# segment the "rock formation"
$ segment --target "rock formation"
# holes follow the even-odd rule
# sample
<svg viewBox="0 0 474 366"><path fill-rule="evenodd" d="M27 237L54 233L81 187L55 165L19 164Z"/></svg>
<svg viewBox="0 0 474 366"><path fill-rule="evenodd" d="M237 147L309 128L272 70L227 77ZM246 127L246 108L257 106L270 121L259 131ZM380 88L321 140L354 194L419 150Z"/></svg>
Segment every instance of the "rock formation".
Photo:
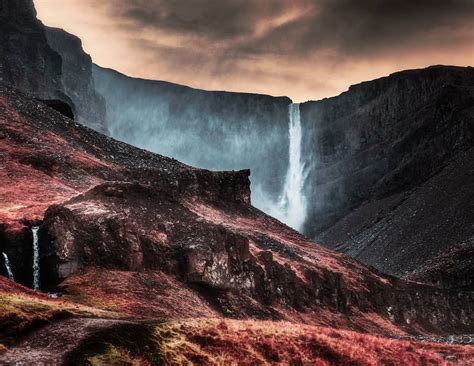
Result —
<svg viewBox="0 0 474 366"><path fill-rule="evenodd" d="M341 96L300 104L303 133L303 159L307 177L304 190L308 206L307 220L302 232L328 246L345 252L384 272L398 276L407 276L425 261L433 260L439 253L472 237L472 215L468 205L472 200L472 170L465 154L473 145L473 100L474 72L472 68L436 66L425 69L400 72L387 77L353 86ZM260 97L236 93L204 92L169 83L132 79L113 71L94 67L94 75L98 88L105 97L110 109L109 122L112 136L127 142L182 159L198 166L233 169L251 167L254 205L276 216L288 163L288 113L285 106L289 101L282 98ZM454 161L458 161L444 181L433 181L437 191L447 191L443 205L417 188ZM408 196L412 197L411 209L417 206L417 215L408 220L408 213L400 209L392 212ZM234 139L243 143L244 149L227 144ZM419 225L424 227L426 235L420 234ZM403 222L403 229L396 225L392 224ZM420 255L410 255L413 249ZM435 226L438 235L432 235ZM382 228L388 234L380 235Z"/></svg>
<svg viewBox="0 0 474 366"><path fill-rule="evenodd" d="M59 99L69 102L71 100L61 91L61 73L62 61L60 56L48 45L43 25L36 18L36 12L32 0L0 0L0 82L13 86L42 99Z"/></svg>
<svg viewBox="0 0 474 366"><path fill-rule="evenodd" d="M83 51L81 39L61 29L46 27L46 34L49 45L62 57L62 74L61 81L64 92L73 100L76 111L78 122L103 133L107 133L105 101L101 95L96 91L92 74L92 61L90 56Z"/></svg>
<svg viewBox="0 0 474 366"><path fill-rule="evenodd" d="M286 97L275 98L270 96L253 94L205 91L162 81L154 81L130 78L113 70L105 69L95 66L93 70L97 89L105 97L107 105L107 122L112 137L142 148L172 157L191 165L214 170L230 170L251 169L251 174L253 204L267 211L276 212L275 207L283 188L288 167L288 118L290 99Z"/></svg>
<svg viewBox="0 0 474 366"><path fill-rule="evenodd" d="M307 132L306 150L317 163L309 178L310 215L314 220L314 226L309 221L308 232L316 234L318 239L330 247L343 251L384 272L398 276L408 275L425 262L433 259L443 251L469 240L473 234L472 185L473 179L472 160L474 109L474 68L431 67L426 69L396 73L388 77L354 86L340 96L317 102L309 102L301 106L302 120Z"/></svg>
<svg viewBox="0 0 474 366"><path fill-rule="evenodd" d="M42 100L59 100L70 105L77 120L81 123L102 132L106 132L105 117L105 103L100 95L95 90L92 75L92 62L89 55L84 52L78 38L58 29L47 29L36 17L36 12L32 0L0 0L0 52L2 56L0 60L0 82L12 86L30 94Z"/></svg>

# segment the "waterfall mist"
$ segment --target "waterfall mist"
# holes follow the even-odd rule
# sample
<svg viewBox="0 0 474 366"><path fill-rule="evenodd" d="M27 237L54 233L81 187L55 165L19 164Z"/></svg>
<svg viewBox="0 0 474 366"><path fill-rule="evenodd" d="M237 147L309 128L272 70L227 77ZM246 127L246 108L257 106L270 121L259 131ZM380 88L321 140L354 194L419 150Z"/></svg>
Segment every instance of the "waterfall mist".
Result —
<svg viewBox="0 0 474 366"><path fill-rule="evenodd" d="M299 107L286 97L274 97L256 94L203 91L165 82L129 78L112 70L104 69L94 66L94 77L97 89L106 98L108 127L112 137L142 148L171 157L190 165L211 170L232 170L251 169L252 205L301 231L306 215L306 202L303 196L303 164L301 160L301 125L299 115Z"/></svg>

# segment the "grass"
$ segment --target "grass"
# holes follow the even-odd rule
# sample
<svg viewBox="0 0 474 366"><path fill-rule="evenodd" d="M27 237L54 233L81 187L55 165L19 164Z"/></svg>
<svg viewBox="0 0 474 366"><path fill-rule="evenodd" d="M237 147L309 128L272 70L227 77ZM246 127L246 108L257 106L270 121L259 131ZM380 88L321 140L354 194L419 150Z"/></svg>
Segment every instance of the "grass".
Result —
<svg viewBox="0 0 474 366"><path fill-rule="evenodd" d="M143 323L139 325L117 327L114 331L95 335L84 343L68 360L73 363L95 365L105 364L142 365L282 365L419 365L448 365L452 362L463 362L468 364L474 361L474 347L413 342L373 336L352 332L285 322L201 319L156 323Z"/></svg>
<svg viewBox="0 0 474 366"><path fill-rule="evenodd" d="M28 332L52 321L74 316L113 317L114 314L59 299L52 299L43 294L37 293L20 285L16 284L12 286L0 288L0 352L23 336Z"/></svg>
<svg viewBox="0 0 474 366"><path fill-rule="evenodd" d="M104 365L115 366L129 366L149 365L149 363L142 358L133 356L126 350L122 348L107 344L105 351L100 354L88 358L87 362L92 366L100 366Z"/></svg>

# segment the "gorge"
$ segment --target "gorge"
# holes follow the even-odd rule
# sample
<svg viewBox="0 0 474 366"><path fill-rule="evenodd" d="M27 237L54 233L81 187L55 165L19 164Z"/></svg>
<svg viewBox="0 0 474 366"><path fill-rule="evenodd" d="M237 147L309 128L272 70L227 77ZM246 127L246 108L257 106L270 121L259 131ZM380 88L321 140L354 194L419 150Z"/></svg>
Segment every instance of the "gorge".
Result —
<svg viewBox="0 0 474 366"><path fill-rule="evenodd" d="M301 364L317 361L339 364L440 364L455 359L468 363L474 361L474 351L466 344L474 325L474 189L474 71L473 67L439 66L404 71L352 86L339 96L295 104L288 97L196 89L163 81L137 79L93 64L80 39L60 29L46 27L37 20L33 0L0 0L0 247L5 265L0 266L0 362L26 362L34 354L37 362L88 364L112 355L144 364L180 364L176 360L209 365L224 356L227 363L259 357L263 364L297 360ZM46 291L63 295L57 299L49 298ZM417 342L440 338L440 344Z"/></svg>

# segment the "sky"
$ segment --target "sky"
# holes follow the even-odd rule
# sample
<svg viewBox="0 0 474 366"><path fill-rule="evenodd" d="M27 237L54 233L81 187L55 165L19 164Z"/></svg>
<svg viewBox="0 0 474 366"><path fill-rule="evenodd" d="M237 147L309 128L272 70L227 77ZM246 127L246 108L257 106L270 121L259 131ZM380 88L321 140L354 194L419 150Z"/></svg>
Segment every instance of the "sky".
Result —
<svg viewBox="0 0 474 366"><path fill-rule="evenodd" d="M340 94L353 84L387 75L393 72L437 64L474 66L474 0L215 0L35 0L38 16L46 25L62 28L80 37L84 48L98 65L115 69L130 76L174 82L202 89L250 92L274 95L287 95L295 101L315 100Z"/></svg>

